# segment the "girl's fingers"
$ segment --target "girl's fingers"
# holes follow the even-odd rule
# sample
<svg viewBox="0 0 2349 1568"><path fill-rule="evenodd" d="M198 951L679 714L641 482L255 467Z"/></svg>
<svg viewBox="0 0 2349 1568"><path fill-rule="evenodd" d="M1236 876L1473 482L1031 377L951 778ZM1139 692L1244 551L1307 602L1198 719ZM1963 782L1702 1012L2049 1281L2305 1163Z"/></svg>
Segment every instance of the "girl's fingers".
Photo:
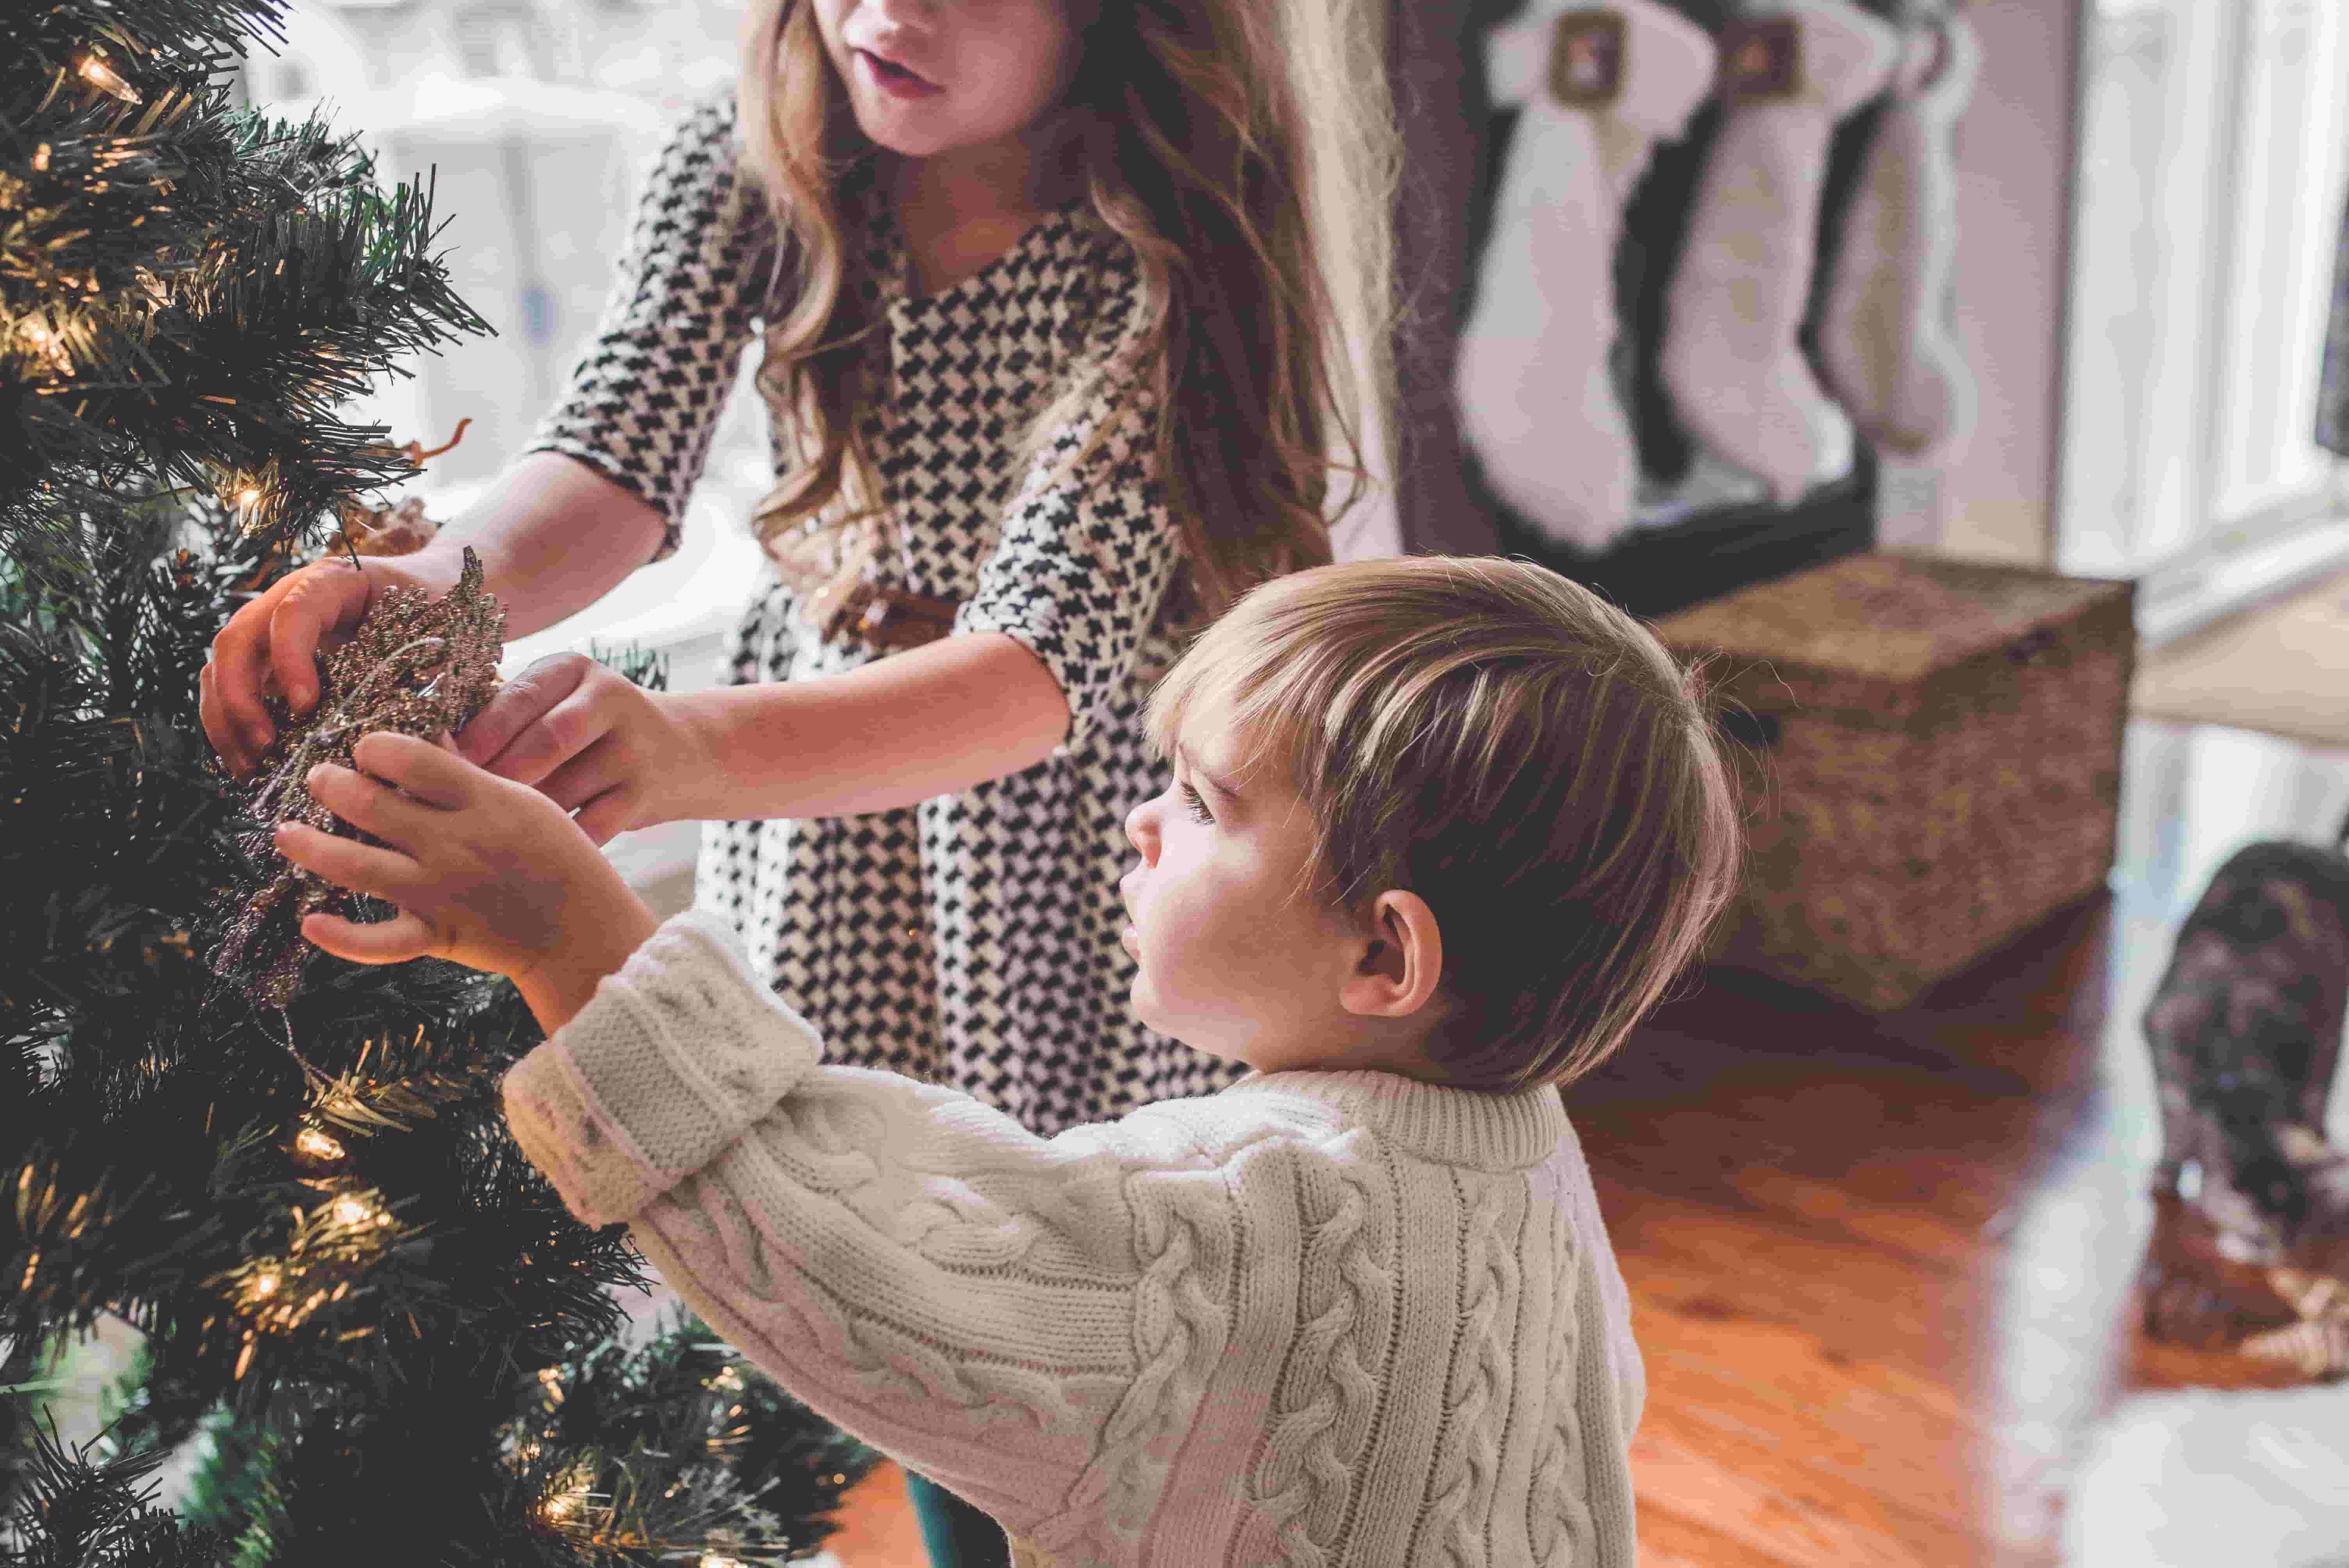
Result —
<svg viewBox="0 0 2349 1568"><path fill-rule="evenodd" d="M340 916L316 913L305 917L301 925L302 934L320 949L333 955L363 964L388 964L432 954L438 945L433 932L420 917L404 909L388 922L362 923Z"/></svg>
<svg viewBox="0 0 2349 1568"><path fill-rule="evenodd" d="M229 721L217 687L214 664L209 660L199 669L200 718L209 741L232 776L241 778L250 766L241 739Z"/></svg>
<svg viewBox="0 0 2349 1568"><path fill-rule="evenodd" d="M291 590L296 577L290 575L271 585L259 597L235 613L214 637L212 649L218 700L216 719L207 719L207 729L212 733L217 746L222 738L233 737L241 741L248 757L257 757L267 746L274 732L261 702L264 675L268 665L270 633L274 612Z"/></svg>
<svg viewBox="0 0 2349 1568"><path fill-rule="evenodd" d="M601 848L620 831L626 830L633 807L622 789L613 789L595 796L577 810L574 820L594 844Z"/></svg>
<svg viewBox="0 0 2349 1568"><path fill-rule="evenodd" d="M291 586L268 617L268 655L280 686L295 716L308 711L317 697L315 654L324 635L344 631L364 613L372 593L369 582L361 571L332 559L291 575L286 581Z"/></svg>
<svg viewBox="0 0 2349 1568"><path fill-rule="evenodd" d="M554 717L579 689L594 662L578 654L551 655L535 662L507 684L467 728L460 742L464 758L495 775L532 786L584 748L586 740L568 735L573 717L556 721Z"/></svg>
<svg viewBox="0 0 2349 1568"><path fill-rule="evenodd" d="M616 764L616 747L599 743L579 752L541 779L536 788L569 813L625 783L625 769Z"/></svg>
<svg viewBox="0 0 2349 1568"><path fill-rule="evenodd" d="M274 836L276 848L286 860L338 886L406 907L432 880L415 861L395 851L367 845L296 822L280 823Z"/></svg>

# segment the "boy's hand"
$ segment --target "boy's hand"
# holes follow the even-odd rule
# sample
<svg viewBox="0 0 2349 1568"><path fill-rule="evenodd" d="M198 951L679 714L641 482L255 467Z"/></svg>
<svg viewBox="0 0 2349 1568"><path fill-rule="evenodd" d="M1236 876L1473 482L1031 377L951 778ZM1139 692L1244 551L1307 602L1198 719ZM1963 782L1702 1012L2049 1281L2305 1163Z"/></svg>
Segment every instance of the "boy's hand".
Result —
<svg viewBox="0 0 2349 1568"><path fill-rule="evenodd" d="M456 739L460 755L501 778L533 787L569 813L595 845L602 845L621 831L654 826L680 815L671 806L669 787L708 769L697 752L700 740L662 699L582 654L561 654L537 660L503 686Z"/></svg>
<svg viewBox="0 0 2349 1568"><path fill-rule="evenodd" d="M596 980L617 970L658 923L580 826L544 794L480 769L448 748L394 732L364 735L352 753L360 771L322 763L305 780L311 795L337 816L385 842L382 849L294 823L280 824L276 845L288 860L340 886L391 903L401 912L391 921L367 924L318 913L305 918L302 934L322 950L357 963L380 964L435 955L513 979L550 1035L592 995Z"/></svg>

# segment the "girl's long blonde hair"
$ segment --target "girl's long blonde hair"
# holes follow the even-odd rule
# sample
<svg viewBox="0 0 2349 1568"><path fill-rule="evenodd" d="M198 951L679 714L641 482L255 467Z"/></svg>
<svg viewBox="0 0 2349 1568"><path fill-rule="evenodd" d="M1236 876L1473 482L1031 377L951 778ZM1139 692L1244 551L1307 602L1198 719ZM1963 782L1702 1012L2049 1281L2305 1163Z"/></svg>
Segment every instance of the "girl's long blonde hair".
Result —
<svg viewBox="0 0 2349 1568"><path fill-rule="evenodd" d="M1062 152L1080 159L1092 215L1133 248L1142 275L1143 323L1120 353L1119 407L1145 392L1155 407L1159 465L1190 568L1176 620L1195 627L1257 582L1331 560L1329 521L1362 500L1392 428L1392 210L1401 145L1387 87L1384 0L1070 0L1084 55L1058 125ZM845 231L837 186L874 153L831 67L809 0L754 0L745 22L738 108L748 167L778 232L776 286L789 309L770 330L761 386L794 416L801 459L755 520L763 539L810 522L837 497L846 516L877 511L882 489L857 430L864 319L854 282L862 253ZM1014 478L1098 382L1045 389Z"/></svg>

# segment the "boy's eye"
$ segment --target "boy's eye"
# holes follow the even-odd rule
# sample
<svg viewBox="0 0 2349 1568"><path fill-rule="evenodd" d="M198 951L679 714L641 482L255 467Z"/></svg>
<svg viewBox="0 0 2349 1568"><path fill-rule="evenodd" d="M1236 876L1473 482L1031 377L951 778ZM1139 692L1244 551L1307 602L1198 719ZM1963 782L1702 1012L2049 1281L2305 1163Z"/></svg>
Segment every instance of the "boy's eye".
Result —
<svg viewBox="0 0 2349 1568"><path fill-rule="evenodd" d="M1212 822L1213 819L1206 807L1203 798L1193 786L1185 782L1179 785L1180 791L1186 803L1194 820L1202 823Z"/></svg>

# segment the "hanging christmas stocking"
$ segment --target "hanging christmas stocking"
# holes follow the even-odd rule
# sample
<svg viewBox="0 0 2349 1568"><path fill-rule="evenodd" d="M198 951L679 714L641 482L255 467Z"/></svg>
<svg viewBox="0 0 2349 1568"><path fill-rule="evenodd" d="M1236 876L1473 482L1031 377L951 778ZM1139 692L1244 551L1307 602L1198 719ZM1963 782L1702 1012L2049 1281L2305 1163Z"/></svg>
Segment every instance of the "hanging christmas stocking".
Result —
<svg viewBox="0 0 2349 1568"><path fill-rule="evenodd" d="M1821 326L1820 347L1827 379L1848 415L1881 450L1919 465L1936 466L1971 432L1977 392L1949 320L1951 274L1956 242L1954 130L1977 78L1980 51L1975 34L1961 15L1909 34L1889 99L1875 131L1855 197Z"/></svg>
<svg viewBox="0 0 2349 1568"><path fill-rule="evenodd" d="M1662 377L1676 410L1705 449L1763 480L1780 504L1793 503L1812 483L1838 475L1850 463L1850 425L1819 388L1796 342L1812 278L1820 191L1834 124L1884 87L1899 51L1896 31L1846 0L1754 0L1723 36L1723 77L1731 99L1700 181L1683 253L1668 296Z"/></svg>
<svg viewBox="0 0 2349 1568"><path fill-rule="evenodd" d="M1491 33L1486 60L1494 103L1524 105L1497 198L1473 314L1463 336L1455 379L1463 428L1495 494L1552 542L1595 552L1628 526L1638 477L1638 454L1609 373L1609 353L1617 331L1612 270L1623 210L1657 140L1677 139L1713 79L1714 45L1702 29L1653 0L1613 0L1604 7L1564 9L1569 0L1535 0L1526 15Z"/></svg>

